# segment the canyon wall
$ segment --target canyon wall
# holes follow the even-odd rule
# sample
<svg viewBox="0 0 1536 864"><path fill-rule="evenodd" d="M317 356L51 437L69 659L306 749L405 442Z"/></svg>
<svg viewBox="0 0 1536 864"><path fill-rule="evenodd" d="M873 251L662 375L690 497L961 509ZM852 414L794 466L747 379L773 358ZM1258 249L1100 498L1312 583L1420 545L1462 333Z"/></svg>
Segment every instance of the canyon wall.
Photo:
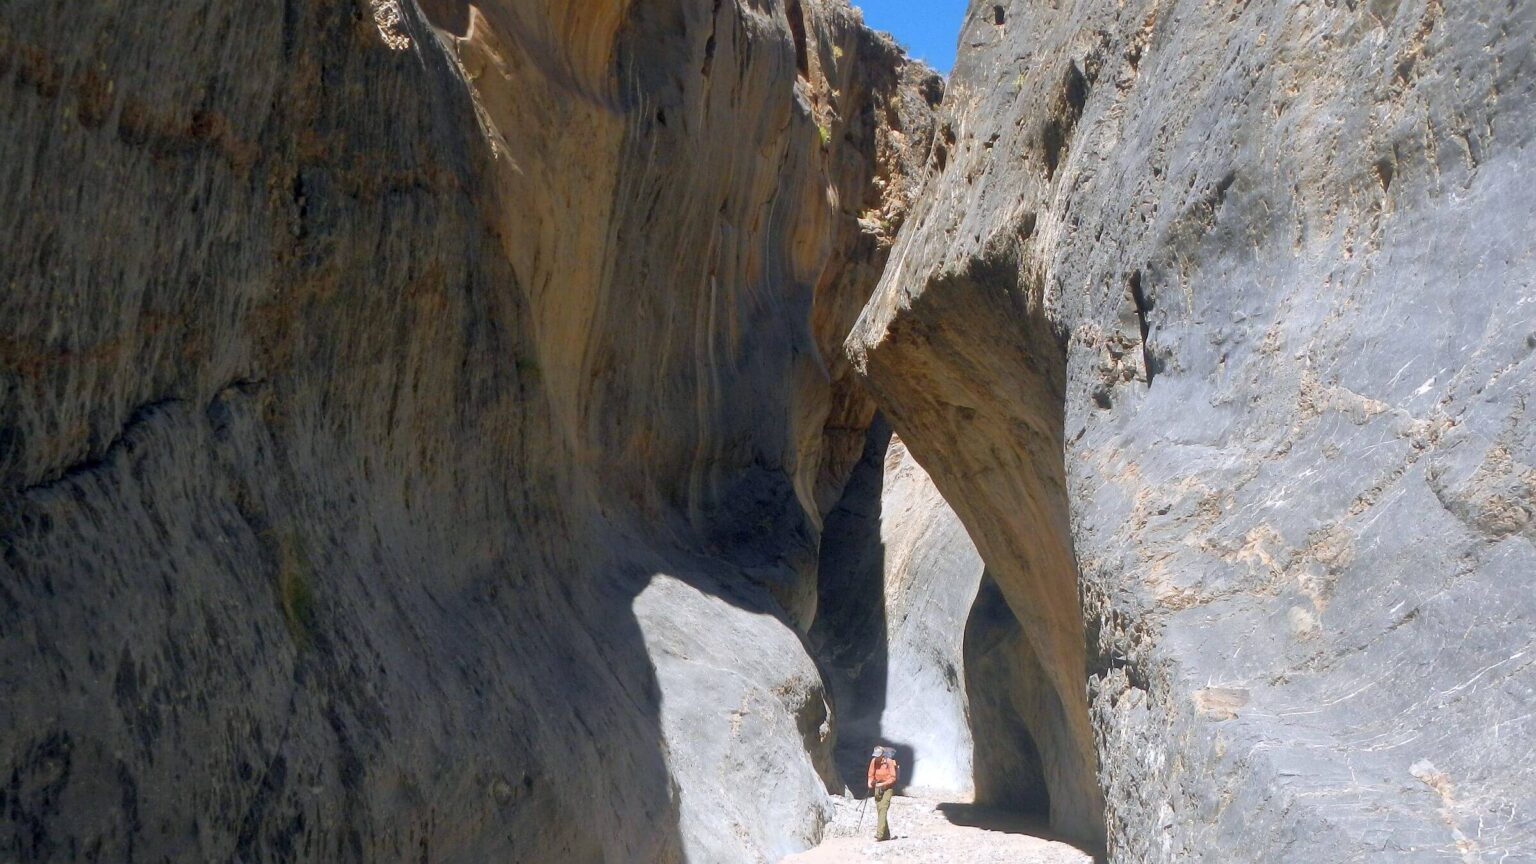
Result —
<svg viewBox="0 0 1536 864"><path fill-rule="evenodd" d="M834 734L821 680L798 632L814 617L820 528L859 454L873 409L840 349L917 189L941 82L867 29L842 2L529 2L41 3L0 1L0 286L0 768L0 857L27 860L767 861L814 842L825 814Z"/></svg>
<svg viewBox="0 0 1536 864"><path fill-rule="evenodd" d="M868 29L842 0L294 0L264 5L0 1L0 814L0 857L31 861L768 861L816 842L835 792L877 735L904 749L914 785L1049 814L1054 828L1121 861L1500 861L1536 858L1536 675L1531 573L1536 572L1536 435L1526 412L1536 377L1534 11L1517 3L1006 0L971 4L949 86Z"/></svg>
<svg viewBox="0 0 1536 864"><path fill-rule="evenodd" d="M894 427L965 522L1020 627L1018 668L1033 668L1050 713L1027 720L1042 753L1054 824L1079 834L1091 830L1091 800L1103 789L1110 856L1117 861L1490 861L1536 859L1532 573L1536 573L1536 429L1528 414L1536 372L1536 163L1530 150L1536 127L1535 11L1527 4L1402 2L1229 3L1159 0L1118 4L1001 0L971 5L941 118L941 173L901 234L880 288L848 345Z"/></svg>

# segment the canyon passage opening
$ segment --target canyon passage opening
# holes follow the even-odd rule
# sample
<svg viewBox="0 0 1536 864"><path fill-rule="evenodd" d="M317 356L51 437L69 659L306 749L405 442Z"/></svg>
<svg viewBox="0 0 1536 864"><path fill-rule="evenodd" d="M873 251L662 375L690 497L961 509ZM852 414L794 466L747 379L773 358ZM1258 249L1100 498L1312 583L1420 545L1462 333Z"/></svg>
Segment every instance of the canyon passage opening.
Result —
<svg viewBox="0 0 1536 864"><path fill-rule="evenodd" d="M808 638L826 679L838 721L836 763L844 784L862 795L870 745L877 741L896 748L905 793L944 800L974 802L975 807L1045 820L1052 815L1050 789L1035 729L1046 728L1057 711L1045 673L1020 621L982 559L959 517L884 418L878 416L868 431L864 453L826 524L821 547L818 612Z"/></svg>

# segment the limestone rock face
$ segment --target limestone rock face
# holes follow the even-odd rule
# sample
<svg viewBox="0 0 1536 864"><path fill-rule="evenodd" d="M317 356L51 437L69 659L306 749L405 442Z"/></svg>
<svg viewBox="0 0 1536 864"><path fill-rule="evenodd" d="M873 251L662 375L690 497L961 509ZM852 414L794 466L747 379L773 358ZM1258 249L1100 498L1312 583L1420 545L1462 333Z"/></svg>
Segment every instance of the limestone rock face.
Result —
<svg viewBox="0 0 1536 864"><path fill-rule="evenodd" d="M810 843L824 818L832 741L820 678L794 630L814 615L818 537L874 412L839 348L913 199L941 85L838 2L293 1L285 4L0 2L0 635L1 858L26 860L595 861L762 860ZM719 821L760 801L762 791L726 781L739 760L760 766L757 782L790 792L742 833Z"/></svg>
<svg viewBox="0 0 1536 864"><path fill-rule="evenodd" d="M940 175L900 236L884 280L848 345L894 426L966 523L1020 626L1056 715L1030 721L1044 758L1054 823L1081 836L1092 834L1092 788L1104 788L1111 857L1118 861L1462 861L1536 858L1533 603L1536 429L1527 412L1536 382L1536 201L1534 13L1528 4L1405 2L1214 5L1196 2L1006 2L972 3L941 121Z"/></svg>

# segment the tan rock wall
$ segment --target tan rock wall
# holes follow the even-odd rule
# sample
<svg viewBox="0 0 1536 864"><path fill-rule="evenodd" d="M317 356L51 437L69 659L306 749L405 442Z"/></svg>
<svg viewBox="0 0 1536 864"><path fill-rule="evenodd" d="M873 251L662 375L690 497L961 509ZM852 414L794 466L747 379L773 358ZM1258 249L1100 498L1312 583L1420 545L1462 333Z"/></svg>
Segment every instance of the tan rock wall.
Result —
<svg viewBox="0 0 1536 864"><path fill-rule="evenodd" d="M5 826L0 857L211 860L673 861L718 841L713 810L693 816L721 763L688 763L679 733L726 741L732 718L673 685L733 660L692 611L724 605L761 652L726 679L765 714L741 747L799 752L778 769L800 796L722 853L746 861L810 842L821 820L821 695L792 626L812 614L820 496L847 472L823 431L866 418L829 348L880 270L884 247L858 221L902 170L894 130L923 135L922 75L836 3L805 3L797 29L780 3L294 2L276 5L0 3L0 224L0 615ZM646 648L676 627L700 634L706 649L652 663ZM695 598L653 607L637 601L654 581Z"/></svg>

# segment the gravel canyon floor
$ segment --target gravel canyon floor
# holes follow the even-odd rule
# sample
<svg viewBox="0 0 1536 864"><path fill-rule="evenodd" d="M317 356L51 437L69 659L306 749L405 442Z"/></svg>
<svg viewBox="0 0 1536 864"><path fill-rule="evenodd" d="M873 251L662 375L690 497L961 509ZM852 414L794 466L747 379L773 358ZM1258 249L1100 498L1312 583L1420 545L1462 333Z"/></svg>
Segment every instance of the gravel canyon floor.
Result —
<svg viewBox="0 0 1536 864"><path fill-rule="evenodd" d="M874 804L870 803L860 819L860 800L836 797L834 820L827 828L825 840L813 850L783 858L781 864L855 864L860 861L893 864L1092 864L1092 857L1069 844L1037 836L1048 833L1041 824L967 804L943 802L919 798L897 797L891 807L892 840L878 843L871 839L875 822Z"/></svg>

